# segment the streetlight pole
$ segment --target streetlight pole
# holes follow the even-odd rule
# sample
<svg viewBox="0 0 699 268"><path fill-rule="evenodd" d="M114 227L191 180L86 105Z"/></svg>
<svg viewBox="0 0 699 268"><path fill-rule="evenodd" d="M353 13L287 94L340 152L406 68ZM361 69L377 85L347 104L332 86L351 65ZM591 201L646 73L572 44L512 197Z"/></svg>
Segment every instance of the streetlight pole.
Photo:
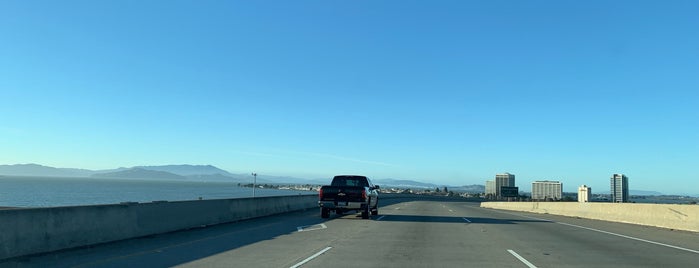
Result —
<svg viewBox="0 0 699 268"><path fill-rule="evenodd" d="M254 176L253 187L253 198L255 198L255 194L256 182L257 173L252 173L253 178Z"/></svg>

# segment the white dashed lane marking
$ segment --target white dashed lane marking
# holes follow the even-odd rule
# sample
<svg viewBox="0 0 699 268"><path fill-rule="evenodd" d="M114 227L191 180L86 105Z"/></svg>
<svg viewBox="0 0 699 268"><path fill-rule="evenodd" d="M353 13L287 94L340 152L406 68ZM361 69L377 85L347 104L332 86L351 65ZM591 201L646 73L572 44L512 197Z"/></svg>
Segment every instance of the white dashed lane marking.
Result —
<svg viewBox="0 0 699 268"><path fill-rule="evenodd" d="M295 268L299 267L308 262L321 255L331 249L333 248L331 247L326 247L326 248L311 256L296 264L290 267L291 268Z"/></svg>
<svg viewBox="0 0 699 268"><path fill-rule="evenodd" d="M507 251L519 260L530 268L537 268L537 267L515 252L515 251L508 249Z"/></svg>
<svg viewBox="0 0 699 268"><path fill-rule="evenodd" d="M313 225L301 226L297 227L298 232L309 231L325 229L328 227L324 224L315 224L317 225Z"/></svg>

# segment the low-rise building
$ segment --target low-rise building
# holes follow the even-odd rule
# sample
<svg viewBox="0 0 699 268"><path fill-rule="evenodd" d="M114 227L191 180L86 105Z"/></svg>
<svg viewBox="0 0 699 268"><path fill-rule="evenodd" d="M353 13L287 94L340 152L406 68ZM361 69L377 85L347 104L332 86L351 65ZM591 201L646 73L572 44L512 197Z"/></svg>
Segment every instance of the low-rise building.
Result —
<svg viewBox="0 0 699 268"><path fill-rule="evenodd" d="M536 181L532 183L532 200L540 200L544 201L551 200L557 201L562 199L562 183L558 181Z"/></svg>

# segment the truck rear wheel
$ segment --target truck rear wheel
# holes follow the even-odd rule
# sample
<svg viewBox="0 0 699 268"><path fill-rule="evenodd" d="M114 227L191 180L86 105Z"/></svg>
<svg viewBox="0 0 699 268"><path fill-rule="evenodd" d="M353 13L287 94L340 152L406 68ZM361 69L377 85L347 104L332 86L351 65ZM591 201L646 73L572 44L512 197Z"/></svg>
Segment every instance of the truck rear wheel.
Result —
<svg viewBox="0 0 699 268"><path fill-rule="evenodd" d="M370 211L370 202L367 202L367 204L363 210L362 209L361 215L363 219L369 219Z"/></svg>
<svg viewBox="0 0 699 268"><path fill-rule="evenodd" d="M325 208L321 208L320 211L321 209L321 218L329 218L329 209Z"/></svg>

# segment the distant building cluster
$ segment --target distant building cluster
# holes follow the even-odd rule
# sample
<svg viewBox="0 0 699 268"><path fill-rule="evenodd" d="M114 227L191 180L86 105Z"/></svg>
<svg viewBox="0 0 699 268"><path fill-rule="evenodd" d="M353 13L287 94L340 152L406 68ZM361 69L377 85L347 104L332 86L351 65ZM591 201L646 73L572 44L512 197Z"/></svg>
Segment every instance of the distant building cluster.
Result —
<svg viewBox="0 0 699 268"><path fill-rule="evenodd" d="M485 190L486 198L501 200L511 197L517 197L518 189L515 184L515 175L508 173L496 174L495 179L486 181ZM557 201L564 200L563 185L561 181L537 180L532 183L531 200L540 201ZM629 192L628 177L623 174L613 174L610 181L611 202L620 203L629 202ZM591 202L592 196L592 188L586 185L583 185L578 188L577 198L578 202ZM566 195L565 200L573 200L574 196Z"/></svg>
<svg viewBox="0 0 699 268"><path fill-rule="evenodd" d="M489 196L491 198L500 199L510 197L518 197L518 189L515 184L515 175L508 173L503 173L501 174L496 174L495 180L490 181L486 181L486 196Z"/></svg>

